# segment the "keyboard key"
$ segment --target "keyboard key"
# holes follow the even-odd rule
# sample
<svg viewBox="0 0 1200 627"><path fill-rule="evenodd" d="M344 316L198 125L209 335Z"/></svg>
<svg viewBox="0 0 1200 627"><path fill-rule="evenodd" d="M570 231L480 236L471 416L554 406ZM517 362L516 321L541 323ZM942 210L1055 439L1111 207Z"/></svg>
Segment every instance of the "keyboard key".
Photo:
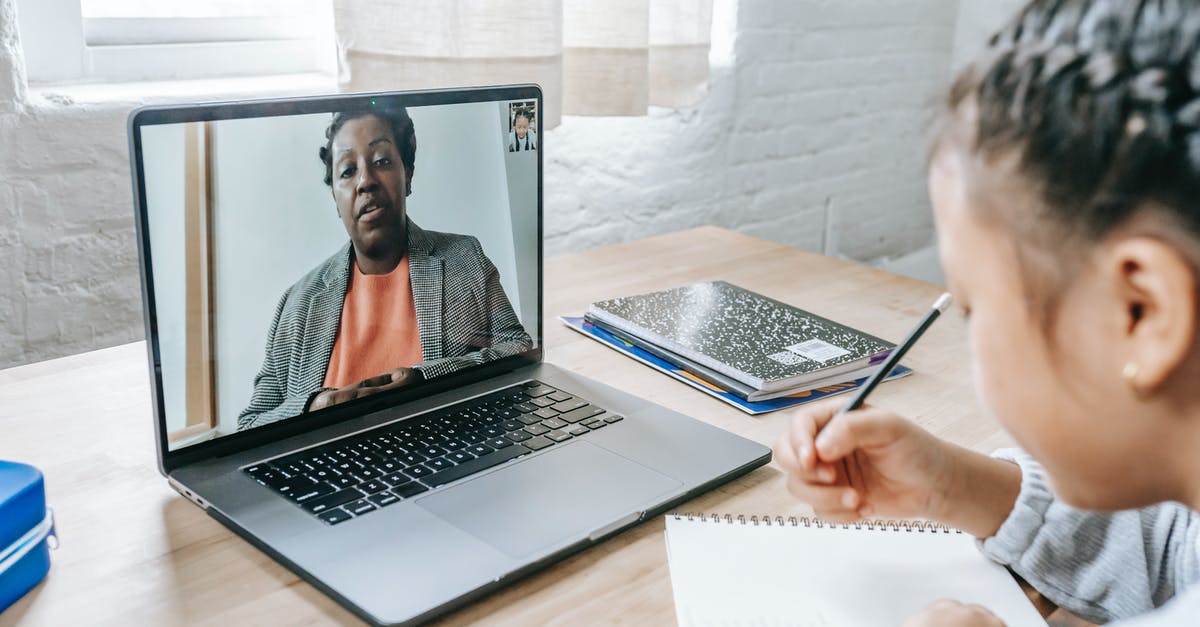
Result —
<svg viewBox="0 0 1200 627"><path fill-rule="evenodd" d="M349 502L342 507L356 516L360 516L376 509L376 506L367 500L366 499Z"/></svg>
<svg viewBox="0 0 1200 627"><path fill-rule="evenodd" d="M532 437L529 433L522 429L523 430L518 430L507 433L505 437L506 437L514 442L520 443Z"/></svg>
<svg viewBox="0 0 1200 627"><path fill-rule="evenodd" d="M471 459L473 459L477 456L465 451L456 451L446 456L448 459L456 464L460 464Z"/></svg>
<svg viewBox="0 0 1200 627"><path fill-rule="evenodd" d="M444 458L435 458L437 459L432 459L424 463L424 465L436 471L441 471L453 467L455 464Z"/></svg>
<svg viewBox="0 0 1200 627"><path fill-rule="evenodd" d="M382 507L399 502L401 498L389 492L383 492L370 496L367 500L378 507Z"/></svg>
<svg viewBox="0 0 1200 627"><path fill-rule="evenodd" d="M550 394L547 397L557 402L567 401L573 398L571 395L561 391L557 391Z"/></svg>
<svg viewBox="0 0 1200 627"><path fill-rule="evenodd" d="M604 421L611 424L619 421L625 418L621 415L614 414L610 414L604 417Z"/></svg>
<svg viewBox="0 0 1200 627"><path fill-rule="evenodd" d="M385 490L391 486L379 479L375 479L363 483L358 486L358 489L368 494L371 494Z"/></svg>
<svg viewBox="0 0 1200 627"><path fill-rule="evenodd" d="M303 475L312 470L307 464L293 463L286 464L272 463L272 466L278 471L290 477L301 475Z"/></svg>
<svg viewBox="0 0 1200 627"><path fill-rule="evenodd" d="M540 408L543 408L552 405L557 402L547 397L543 397L541 398L536 398L531 400L530 403Z"/></svg>
<svg viewBox="0 0 1200 627"><path fill-rule="evenodd" d="M548 419L556 416L560 413L548 407L544 407L534 412L534 414L544 419Z"/></svg>
<svg viewBox="0 0 1200 627"><path fill-rule="evenodd" d="M555 442L543 436L536 436L522 443L522 446L528 447L534 450L540 450L553 445Z"/></svg>
<svg viewBox="0 0 1200 627"><path fill-rule="evenodd" d="M389 474L401 470L404 466L404 464L398 461L389 459L380 463L375 466L375 469L379 471L383 474Z"/></svg>
<svg viewBox="0 0 1200 627"><path fill-rule="evenodd" d="M394 487L410 482L411 478L401 472L397 472L381 477L381 480L388 484L389 486Z"/></svg>
<svg viewBox="0 0 1200 627"><path fill-rule="evenodd" d="M577 398L573 398L568 400L557 403L549 407L562 413L564 413L589 405L586 401Z"/></svg>
<svg viewBox="0 0 1200 627"><path fill-rule="evenodd" d="M327 510L334 509L346 503L363 498L367 495L357 489L344 489L321 497L310 500L302 504L302 508L314 514L318 514Z"/></svg>
<svg viewBox="0 0 1200 627"><path fill-rule="evenodd" d="M298 476L289 478L280 477L276 482L268 486L285 495L289 495L311 491L319 482L305 476Z"/></svg>
<svg viewBox="0 0 1200 627"><path fill-rule="evenodd" d="M507 430L500 426L496 425L492 426L488 426L479 432L489 438L493 438L498 437L504 434Z"/></svg>
<svg viewBox="0 0 1200 627"><path fill-rule="evenodd" d="M524 428L525 431L534 436L539 436L551 430L539 424L533 424L535 425L530 425Z"/></svg>
<svg viewBox="0 0 1200 627"><path fill-rule="evenodd" d="M542 418L532 413L526 413L518 416L517 421L525 425L536 424L534 423L541 422Z"/></svg>
<svg viewBox="0 0 1200 627"><path fill-rule="evenodd" d="M498 450L506 448L515 443L506 437L500 436L487 441L486 445L494 448Z"/></svg>
<svg viewBox="0 0 1200 627"><path fill-rule="evenodd" d="M352 487L360 483L358 480L351 475L348 474L342 475L329 482L337 488L345 488Z"/></svg>
<svg viewBox="0 0 1200 627"><path fill-rule="evenodd" d="M561 420L571 423L575 423L592 417L604 413L604 409L591 405L584 405L584 406L565 413L557 417Z"/></svg>
<svg viewBox="0 0 1200 627"><path fill-rule="evenodd" d="M337 490L333 486L326 483L319 483L311 487L295 492L289 493L288 497L296 503L303 503L310 500L333 493Z"/></svg>
<svg viewBox="0 0 1200 627"><path fill-rule="evenodd" d="M423 483L435 487L443 485L492 467L531 452L523 446L515 445L498 450L435 474L423 479Z"/></svg>
<svg viewBox="0 0 1200 627"><path fill-rule="evenodd" d="M467 443L469 445L477 444L481 442L487 438L481 434L474 432L470 432L468 433L464 433L460 439Z"/></svg>
<svg viewBox="0 0 1200 627"><path fill-rule="evenodd" d="M581 425L577 425L567 431L567 432L573 436L580 436L589 432L590 430L586 427Z"/></svg>
<svg viewBox="0 0 1200 627"><path fill-rule="evenodd" d="M605 427L608 424L602 420L594 422L585 425L590 429L595 430Z"/></svg>
<svg viewBox="0 0 1200 627"><path fill-rule="evenodd" d="M392 493L403 498L410 498L428 490L427 487L416 482L411 482L407 484L395 487L392 491Z"/></svg>
<svg viewBox="0 0 1200 627"><path fill-rule="evenodd" d="M552 430L544 436L557 442L561 442L571 438L572 436L566 432L557 430Z"/></svg>
<svg viewBox="0 0 1200 627"><path fill-rule="evenodd" d="M530 397L535 398L545 396L557 392L554 388L543 385L542 385L524 390L524 394Z"/></svg>
<svg viewBox="0 0 1200 627"><path fill-rule="evenodd" d="M413 478L419 478L431 475L434 471L422 465L415 465L404 470L403 473Z"/></svg>
<svg viewBox="0 0 1200 627"><path fill-rule="evenodd" d="M355 477L362 481L366 481L377 478L383 473L370 467L364 467L351 473Z"/></svg>
<svg viewBox="0 0 1200 627"><path fill-rule="evenodd" d="M468 448L467 451L476 456L482 456L492 452L494 449L491 447L484 444L478 444Z"/></svg>
<svg viewBox="0 0 1200 627"><path fill-rule="evenodd" d="M262 474L275 472L266 462L261 464L258 464L245 468L244 471L253 477L257 477Z"/></svg>
<svg viewBox="0 0 1200 627"><path fill-rule="evenodd" d="M318 467L307 475L318 481L331 481L341 475L337 471L331 468L329 469Z"/></svg>
<svg viewBox="0 0 1200 627"><path fill-rule="evenodd" d="M513 408L523 413L530 413L537 410L538 406L528 402L517 403Z"/></svg>
<svg viewBox="0 0 1200 627"><path fill-rule="evenodd" d="M427 459L425 456L415 453L407 453L397 458L397 460L408 466L415 465L425 461Z"/></svg>
<svg viewBox="0 0 1200 627"><path fill-rule="evenodd" d="M279 472L267 467L265 470L260 470L257 475L251 475L255 480L261 484L273 488L277 485L289 480Z"/></svg>
<svg viewBox="0 0 1200 627"><path fill-rule="evenodd" d="M353 517L350 514L340 508L333 508L318 515L318 518L329 525L335 525L350 519Z"/></svg>
<svg viewBox="0 0 1200 627"><path fill-rule="evenodd" d="M447 451L438 446L427 446L417 452L429 458L435 458L444 455Z"/></svg>
<svg viewBox="0 0 1200 627"><path fill-rule="evenodd" d="M521 429L525 424L519 421L510 419L503 422L501 426L505 432L517 430Z"/></svg>
<svg viewBox="0 0 1200 627"><path fill-rule="evenodd" d="M551 418L546 420L542 421L541 425L547 428L552 429L560 429L570 424L560 419L555 418Z"/></svg>
<svg viewBox="0 0 1200 627"><path fill-rule="evenodd" d="M526 388L534 388L538 387L542 385L539 381L532 380L522 383L521 385Z"/></svg>

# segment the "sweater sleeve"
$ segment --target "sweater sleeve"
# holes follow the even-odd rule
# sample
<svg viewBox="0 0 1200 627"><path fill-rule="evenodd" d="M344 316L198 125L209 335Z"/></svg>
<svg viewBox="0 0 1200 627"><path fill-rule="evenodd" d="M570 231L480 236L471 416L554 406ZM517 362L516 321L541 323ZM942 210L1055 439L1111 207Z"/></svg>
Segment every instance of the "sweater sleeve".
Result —
<svg viewBox="0 0 1200 627"><path fill-rule="evenodd" d="M995 535L979 542L986 556L1011 568L1053 602L1088 620L1102 623L1141 615L1162 607L1200 579L1200 557L1197 546L1200 515L1177 503L1164 503L1140 509L1107 513L1078 510L1054 498L1042 467L1027 454L1014 448L998 451L994 456L1018 464L1023 472L1020 493L1012 511ZM1140 624L1173 625L1177 622L1157 622L1157 614L1169 621L1175 602L1162 610L1144 618L1155 622Z"/></svg>

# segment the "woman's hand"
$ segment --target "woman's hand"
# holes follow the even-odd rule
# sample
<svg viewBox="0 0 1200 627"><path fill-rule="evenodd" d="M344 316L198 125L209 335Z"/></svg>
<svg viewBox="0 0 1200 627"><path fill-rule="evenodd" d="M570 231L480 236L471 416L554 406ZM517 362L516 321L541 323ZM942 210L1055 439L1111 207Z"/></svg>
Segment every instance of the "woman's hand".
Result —
<svg viewBox="0 0 1200 627"><path fill-rule="evenodd" d="M991 612L985 608L976 604L966 605L959 602L950 600L940 600L931 604L922 611L914 615L903 623L903 627L1005 627L1003 622Z"/></svg>
<svg viewBox="0 0 1200 627"><path fill-rule="evenodd" d="M839 399L813 406L793 419L791 430L775 447L775 458L786 472L789 492L812 505L818 517L835 522L849 522L867 518L923 518L939 520L982 538L992 535L1007 517L1020 490L1020 469L1012 463L992 459L940 440L897 414L870 407L833 418L845 402Z"/></svg>
<svg viewBox="0 0 1200 627"><path fill-rule="evenodd" d="M337 404L409 385L423 378L419 371L411 368L399 368L341 388L325 390L316 395L309 404L308 411L314 411Z"/></svg>

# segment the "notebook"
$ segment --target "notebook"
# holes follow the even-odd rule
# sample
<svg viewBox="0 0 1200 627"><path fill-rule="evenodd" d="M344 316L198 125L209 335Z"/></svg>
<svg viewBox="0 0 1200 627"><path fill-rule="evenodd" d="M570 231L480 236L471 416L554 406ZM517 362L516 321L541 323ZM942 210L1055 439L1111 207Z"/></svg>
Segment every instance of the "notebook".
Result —
<svg viewBox="0 0 1200 627"><path fill-rule="evenodd" d="M770 392L796 388L809 380L846 375L847 380L855 378L854 373L886 359L894 344L803 310L722 281L714 281L593 303L587 313L588 317L741 382L756 390Z"/></svg>
<svg viewBox="0 0 1200 627"><path fill-rule="evenodd" d="M825 385L816 385L807 391L787 393L770 399L750 401L740 395L700 377L670 361L661 357L661 351L651 352L614 335L578 316L559 316L559 320L566 326L580 334L652 368L670 377L751 415L757 415L788 408L856 390L866 382L866 378ZM910 375L914 371L903 365L898 365L887 377L887 382Z"/></svg>
<svg viewBox="0 0 1200 627"><path fill-rule="evenodd" d="M934 601L947 598L982 605L997 615L1008 627L1045 626L1045 622L1013 578L1003 567L989 560L978 551L973 536L932 523L914 522L867 522L851 525L832 524L809 518L671 514L666 517L666 538L677 619L681 626L789 626L812 627L898 625Z"/></svg>

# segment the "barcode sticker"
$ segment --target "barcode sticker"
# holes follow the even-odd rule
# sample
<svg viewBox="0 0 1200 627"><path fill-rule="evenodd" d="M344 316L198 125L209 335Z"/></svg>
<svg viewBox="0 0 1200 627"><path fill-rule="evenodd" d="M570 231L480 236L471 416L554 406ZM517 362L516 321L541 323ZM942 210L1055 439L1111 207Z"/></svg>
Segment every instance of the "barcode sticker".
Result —
<svg viewBox="0 0 1200 627"><path fill-rule="evenodd" d="M786 350L767 356L771 359L784 365L794 365L805 361L803 357L795 353Z"/></svg>
<svg viewBox="0 0 1200 627"><path fill-rule="evenodd" d="M809 359L823 363L836 358L849 354L851 352L842 348L819 339L813 339L791 346L787 347L787 351L795 353Z"/></svg>

